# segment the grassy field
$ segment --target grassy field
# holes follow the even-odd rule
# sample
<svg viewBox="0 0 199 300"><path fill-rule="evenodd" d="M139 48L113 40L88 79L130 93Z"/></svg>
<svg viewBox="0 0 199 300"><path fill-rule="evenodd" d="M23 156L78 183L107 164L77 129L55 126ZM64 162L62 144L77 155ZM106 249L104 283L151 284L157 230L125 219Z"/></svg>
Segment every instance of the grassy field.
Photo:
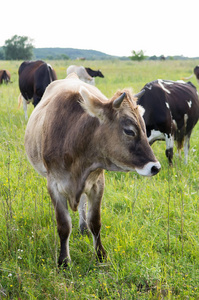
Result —
<svg viewBox="0 0 199 300"><path fill-rule="evenodd" d="M174 155L174 166L169 168L165 154L165 142L158 142L153 145L153 149L162 166L161 172L153 178L144 178L134 173L122 173L106 172L106 184L102 207L102 241L108 255L107 261L101 264L96 262L92 241L87 236L81 237L78 230L78 214L71 211L73 229L70 239L70 247L72 262L68 270L64 273L57 270L57 260L59 244L54 213L46 187L46 180L37 174L27 160L24 149L24 135L26 123L22 107L17 110L17 100L19 93L17 72L20 62L10 62L0 61L0 69L8 69L11 73L12 84L0 86L0 228L0 299L126 299L199 299L199 122L192 133L189 161L186 167L178 157ZM161 62L145 61L140 63L128 61L87 61L80 63L85 66L101 70L105 78L96 78L96 86L110 98L118 88L132 87L136 94L147 82L158 78L176 80L191 74L198 61L165 61ZM77 62L65 61L52 61L52 65L55 69L59 79L65 78L68 65ZM30 105L28 109L29 116L34 107ZM198 87L194 76L192 82Z"/></svg>

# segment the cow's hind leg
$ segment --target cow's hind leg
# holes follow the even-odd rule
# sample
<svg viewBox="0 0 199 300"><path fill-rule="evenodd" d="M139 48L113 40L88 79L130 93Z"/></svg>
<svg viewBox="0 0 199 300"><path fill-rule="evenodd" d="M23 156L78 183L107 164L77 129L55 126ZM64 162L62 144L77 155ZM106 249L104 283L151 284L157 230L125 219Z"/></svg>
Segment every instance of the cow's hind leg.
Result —
<svg viewBox="0 0 199 300"><path fill-rule="evenodd" d="M48 190L52 200L55 209L57 224L57 228L60 240L60 253L58 261L59 268L61 266L64 268L66 268L71 259L70 260L69 245L69 240L70 234L72 229L71 218L68 211L67 202L66 198L59 192L57 186L56 182L49 182L48 180Z"/></svg>
<svg viewBox="0 0 199 300"><path fill-rule="evenodd" d="M80 202L78 206L79 218L79 225L80 231L83 236L84 233L88 234L88 228L86 218L87 199L87 198L86 194L82 194L80 200Z"/></svg>
<svg viewBox="0 0 199 300"><path fill-rule="evenodd" d="M88 226L92 234L94 247L98 258L101 263L104 257L106 257L106 252L103 247L101 241L100 233L101 225L101 202L103 194L104 186L104 178L103 174L101 174L97 181L92 187L89 193L88 194L88 207L87 220Z"/></svg>
<svg viewBox="0 0 199 300"><path fill-rule="evenodd" d="M184 143L184 158L185 156L184 161L184 163L187 164L188 160L188 154L190 146L190 140L191 132L189 132L186 136L185 134Z"/></svg>
<svg viewBox="0 0 199 300"><path fill-rule="evenodd" d="M28 120L27 107L27 101L22 95L23 101L23 110L24 108L25 119Z"/></svg>

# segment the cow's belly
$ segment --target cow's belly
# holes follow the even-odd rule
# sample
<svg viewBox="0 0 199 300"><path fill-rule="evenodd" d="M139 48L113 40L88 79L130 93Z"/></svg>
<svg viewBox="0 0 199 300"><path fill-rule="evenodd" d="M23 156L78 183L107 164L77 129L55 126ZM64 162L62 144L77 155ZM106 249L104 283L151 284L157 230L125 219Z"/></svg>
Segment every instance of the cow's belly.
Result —
<svg viewBox="0 0 199 300"><path fill-rule="evenodd" d="M25 147L28 159L36 171L40 174L45 177L47 176L47 171L43 163L43 161L41 157L41 153L36 149L35 144L27 143L25 143Z"/></svg>
<svg viewBox="0 0 199 300"><path fill-rule="evenodd" d="M151 144L152 144L157 140L165 140L165 135L161 132L157 130L151 130L151 134L148 138L148 142Z"/></svg>
<svg viewBox="0 0 199 300"><path fill-rule="evenodd" d="M37 107L36 107L30 117L26 128L25 137L25 148L28 159L37 172L46 177L47 173L47 171L43 163L42 152L42 134L43 122L45 115L46 114L40 114L39 116L38 111Z"/></svg>

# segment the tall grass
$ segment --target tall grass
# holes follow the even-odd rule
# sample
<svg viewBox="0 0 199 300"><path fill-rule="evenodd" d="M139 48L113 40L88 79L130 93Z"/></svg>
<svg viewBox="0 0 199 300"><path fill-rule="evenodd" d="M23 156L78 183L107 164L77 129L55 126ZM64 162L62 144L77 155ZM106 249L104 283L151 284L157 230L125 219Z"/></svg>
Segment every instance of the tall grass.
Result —
<svg viewBox="0 0 199 300"><path fill-rule="evenodd" d="M199 123L195 128L192 135L188 166L183 164L183 160L175 156L173 168L169 168L165 154L165 143L157 142L153 145L153 149L162 166L161 172L153 178L144 178L134 173L122 173L106 172L106 184L102 207L102 241L108 255L107 261L101 264L96 262L91 238L79 236L78 225L78 215L70 211L73 224L73 229L70 240L70 246L72 262L68 270L64 273L57 270L57 254L59 250L59 244L54 213L47 191L45 180L35 172L27 160L24 149L24 135L26 123L22 108L17 111L17 100L19 92L17 70L21 62L5 62L1 61L0 68L10 69L13 83L0 86L0 212L0 299L199 299L199 175ZM135 93L141 89L145 83L158 78L177 80L190 75L193 68L199 62L189 61L142 62L141 63L121 61L84 61L83 65L96 69L100 69L105 76L104 80L96 77L96 86L110 98L118 88L132 87ZM54 61L51 63L55 69L59 79L66 77L66 66L77 62L66 62ZM34 107L28 106L29 116ZM195 78L191 81L197 86Z"/></svg>

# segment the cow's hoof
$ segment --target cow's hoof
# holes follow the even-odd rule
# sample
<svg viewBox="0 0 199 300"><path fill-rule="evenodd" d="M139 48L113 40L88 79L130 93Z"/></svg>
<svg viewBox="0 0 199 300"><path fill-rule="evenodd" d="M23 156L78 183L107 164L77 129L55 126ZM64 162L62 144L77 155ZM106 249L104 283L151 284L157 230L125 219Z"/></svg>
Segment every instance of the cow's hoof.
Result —
<svg viewBox="0 0 199 300"><path fill-rule="evenodd" d="M103 247L102 248L97 250L97 260L102 263L105 259L106 261L107 256L106 252Z"/></svg>
<svg viewBox="0 0 199 300"><path fill-rule="evenodd" d="M80 230L81 235L85 235L90 236L90 232L87 226L88 225L80 225L79 232Z"/></svg>
<svg viewBox="0 0 199 300"><path fill-rule="evenodd" d="M65 260L60 260L59 258L58 263L59 270L67 270L69 266L70 260L67 258L63 259Z"/></svg>

